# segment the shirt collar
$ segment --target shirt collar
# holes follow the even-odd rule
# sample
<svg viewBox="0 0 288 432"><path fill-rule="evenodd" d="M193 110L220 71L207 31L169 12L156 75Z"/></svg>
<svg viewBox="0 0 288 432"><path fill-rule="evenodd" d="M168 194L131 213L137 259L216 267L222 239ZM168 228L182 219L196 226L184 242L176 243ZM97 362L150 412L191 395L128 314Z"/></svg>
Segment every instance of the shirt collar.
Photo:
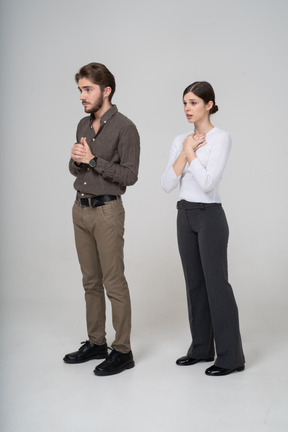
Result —
<svg viewBox="0 0 288 432"><path fill-rule="evenodd" d="M105 124L118 110L116 105L112 105L112 107L104 113L100 120L100 124ZM92 125L94 118L93 112L90 116L90 124Z"/></svg>

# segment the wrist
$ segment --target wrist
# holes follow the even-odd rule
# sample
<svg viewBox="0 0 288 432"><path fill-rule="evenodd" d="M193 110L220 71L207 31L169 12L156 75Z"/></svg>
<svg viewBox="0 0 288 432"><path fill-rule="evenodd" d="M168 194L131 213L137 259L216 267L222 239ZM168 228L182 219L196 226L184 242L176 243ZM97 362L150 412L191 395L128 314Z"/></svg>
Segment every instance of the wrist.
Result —
<svg viewBox="0 0 288 432"><path fill-rule="evenodd" d="M182 150L181 154L180 152L180 156L183 160L187 160L187 155L185 150Z"/></svg>
<svg viewBox="0 0 288 432"><path fill-rule="evenodd" d="M197 157L193 149L191 147L188 152L187 150L186 157L189 164L190 165L193 160Z"/></svg>
<svg viewBox="0 0 288 432"><path fill-rule="evenodd" d="M187 156L187 160L189 164L190 165L194 159L198 158L197 157L193 151L193 154L189 154L191 155Z"/></svg>
<svg viewBox="0 0 288 432"><path fill-rule="evenodd" d="M195 157L195 152L193 148L194 147L187 147L184 152L185 152L185 154L188 160L189 159L192 157Z"/></svg>

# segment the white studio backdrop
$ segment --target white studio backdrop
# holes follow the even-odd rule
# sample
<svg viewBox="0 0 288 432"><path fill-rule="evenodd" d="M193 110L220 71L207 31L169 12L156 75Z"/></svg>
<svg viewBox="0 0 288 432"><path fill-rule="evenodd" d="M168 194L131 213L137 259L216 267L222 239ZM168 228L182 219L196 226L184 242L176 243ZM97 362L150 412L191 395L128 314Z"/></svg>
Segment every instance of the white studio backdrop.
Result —
<svg viewBox="0 0 288 432"><path fill-rule="evenodd" d="M100 1L51 0L47 3L36 0L1 0L1 287L2 305L17 301L43 301L66 306L68 320L70 311L84 308L80 273L74 245L71 209L74 198L73 178L68 171L68 163L78 121L84 116L74 76L80 67L92 61L104 63L115 75L117 87L113 103L137 125L141 138L141 164L138 183L127 190L123 200L126 210L126 273L132 296L135 327L139 329L162 322L175 322L186 313L184 284L177 247L175 225L177 192L167 195L161 190L160 177L166 165L172 141L175 136L190 129L184 116L181 97L183 89L195 80L207 80L214 86L219 111L213 118L214 124L232 133L233 147L220 190L230 227L229 264L231 281L240 309L242 327L248 339L251 320L282 321L287 303L287 161L287 27L286 20L288 9L286 0L226 0L180 1L150 0L140 2L129 0L104 2Z"/></svg>

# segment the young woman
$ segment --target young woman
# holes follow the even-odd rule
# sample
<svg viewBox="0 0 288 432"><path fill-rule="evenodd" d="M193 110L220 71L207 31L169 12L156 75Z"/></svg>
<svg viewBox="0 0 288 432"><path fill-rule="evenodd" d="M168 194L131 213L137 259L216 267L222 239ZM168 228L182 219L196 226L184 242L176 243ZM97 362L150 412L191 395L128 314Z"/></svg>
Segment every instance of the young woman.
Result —
<svg viewBox="0 0 288 432"><path fill-rule="evenodd" d="M212 86L208 82L202 81L189 85L183 92L184 111L189 123L194 124L194 131L176 137L173 143L168 164L161 180L163 189L168 193L180 185L177 207L178 211L177 224L178 243L186 284L189 318L192 340L186 356L180 358L175 362L180 366L192 365L202 361L213 361L216 349L217 358L214 365L208 368L205 373L211 376L222 376L237 371L243 371L245 362L240 333L237 307L231 286L228 281L227 258L227 249L229 230L218 191L218 187L231 147L231 139L228 133L212 125L210 115L218 111Z"/></svg>

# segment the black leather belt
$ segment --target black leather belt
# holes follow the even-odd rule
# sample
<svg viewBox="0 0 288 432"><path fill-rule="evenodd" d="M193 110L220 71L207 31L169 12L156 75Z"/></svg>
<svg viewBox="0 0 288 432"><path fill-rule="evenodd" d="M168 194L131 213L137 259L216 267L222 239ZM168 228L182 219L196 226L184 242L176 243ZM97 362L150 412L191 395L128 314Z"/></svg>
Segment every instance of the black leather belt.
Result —
<svg viewBox="0 0 288 432"><path fill-rule="evenodd" d="M87 206L96 207L105 205L105 203L114 200L115 200L120 197L119 196L111 195L102 195L89 198L80 198L77 193L77 200L80 204L82 206Z"/></svg>

